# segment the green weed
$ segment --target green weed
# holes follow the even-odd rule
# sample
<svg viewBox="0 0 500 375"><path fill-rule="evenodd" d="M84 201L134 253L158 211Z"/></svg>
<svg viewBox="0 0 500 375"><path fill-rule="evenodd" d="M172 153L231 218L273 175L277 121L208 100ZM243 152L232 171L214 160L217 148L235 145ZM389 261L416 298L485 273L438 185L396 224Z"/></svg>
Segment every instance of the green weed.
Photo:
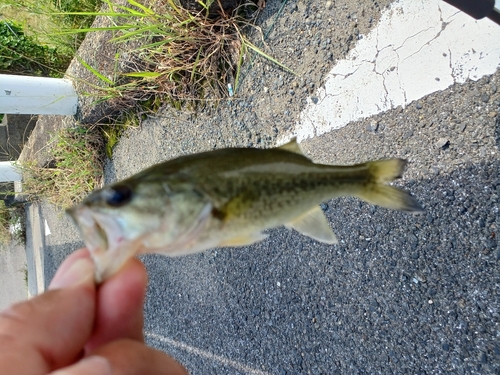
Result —
<svg viewBox="0 0 500 375"><path fill-rule="evenodd" d="M245 19L236 12L230 15L224 14L216 19L209 18L205 11L196 15L182 8L173 0L165 0L157 2L153 6L140 3L134 0L127 0L126 5L118 5L109 0L103 0L108 8L100 12L77 12L68 14L80 15L105 16L112 19L112 25L105 27L84 28L79 30L67 30L60 34L67 34L109 31L113 33L112 43L134 43L140 45L128 54L125 72L116 72L116 79L112 80L84 61L79 60L104 86L102 97L106 100L112 99L124 101L131 109L136 104L156 98L164 102L172 102L176 108L178 103L195 102L202 100L217 100L223 97L232 96L237 89L240 70L248 52L252 51L286 70L291 70L250 42L242 30L251 27L251 21ZM211 2L199 2L207 11Z"/></svg>
<svg viewBox="0 0 500 375"><path fill-rule="evenodd" d="M20 204L12 206L7 206L3 200L0 200L0 246L4 246L13 241L14 241L20 244L24 244L26 235L25 228L25 222L24 205Z"/></svg>
<svg viewBox="0 0 500 375"><path fill-rule="evenodd" d="M61 208L65 208L70 206L82 199L90 192L100 186L102 182L103 166L103 143L102 136L97 129L89 129L82 127L62 129L51 138L51 150L53 158L53 162L45 166L40 166L35 162L27 162L19 163L18 167L23 175L23 193L31 200L45 199L51 203Z"/></svg>
<svg viewBox="0 0 500 375"><path fill-rule="evenodd" d="M9 73L34 75L32 71L19 72L20 68L28 64L28 68L36 67L35 75L41 74L47 76L62 76L84 37L84 34L69 34L61 35L60 31L64 29L70 29L88 28L93 22L94 16L61 15L61 12L97 11L101 4L100 0L2 0L0 7L0 55L5 60L24 60L23 64L17 64L17 69L7 69ZM2 33L2 28L7 30Z"/></svg>
<svg viewBox="0 0 500 375"><path fill-rule="evenodd" d="M28 273L28 268L26 263L25 265L22 269L18 270L23 274L23 278L26 288L27 290L28 288L28 282L29 278Z"/></svg>
<svg viewBox="0 0 500 375"><path fill-rule="evenodd" d="M10 227L10 213L9 209L5 206L5 202L2 200L0 200L0 245L4 245L8 244L11 240Z"/></svg>
<svg viewBox="0 0 500 375"><path fill-rule="evenodd" d="M20 25L10 21L0 22L0 73L7 74L15 74L37 76L61 76L60 72L65 70L68 65L71 58L63 54L59 54L55 48L42 45L33 37L26 35Z"/></svg>

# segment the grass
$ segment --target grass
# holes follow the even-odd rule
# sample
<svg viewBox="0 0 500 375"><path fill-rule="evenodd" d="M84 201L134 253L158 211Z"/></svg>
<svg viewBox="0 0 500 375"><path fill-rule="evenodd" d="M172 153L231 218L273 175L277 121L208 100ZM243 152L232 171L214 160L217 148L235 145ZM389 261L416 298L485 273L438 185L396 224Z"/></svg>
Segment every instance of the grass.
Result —
<svg viewBox="0 0 500 375"><path fill-rule="evenodd" d="M21 269L18 271L21 272L23 275L23 279L27 290L28 288L28 279L29 281L28 268L26 263L25 266Z"/></svg>
<svg viewBox="0 0 500 375"><path fill-rule="evenodd" d="M80 58L81 64L96 76L104 87L100 87L102 100L111 100L114 105L134 108L136 104L167 102L179 109L184 103L195 104L200 101L215 100L233 95L238 89L241 67L248 53L252 51L289 71L289 69L249 41L243 30L253 27L250 21L240 15L238 10L215 19L209 17L203 12L196 14L184 9L174 0L166 0L155 2L153 7L133 0L127 0L125 5L118 5L109 0L104 0L108 8L101 13L89 12L70 13L76 15L101 15L111 19L111 26L64 31L60 34L67 34L109 31L113 33L110 43L133 43L140 46L128 52L124 72L114 72L114 79L110 78ZM121 56L117 55L115 65L119 66Z"/></svg>
<svg viewBox="0 0 500 375"><path fill-rule="evenodd" d="M89 16L60 15L61 12L97 11L101 4L101 0L2 0L0 7L0 13L4 19L13 20L22 25L25 33L36 38L41 44L56 48L61 55L66 55L70 61L84 37L84 34L62 35L58 33L63 29L76 29L89 27L92 23L95 17Z"/></svg>
<svg viewBox="0 0 500 375"><path fill-rule="evenodd" d="M90 129L82 127L63 129L53 135L51 143L53 162L48 165L40 166L35 162L28 162L17 165L23 175L23 193L31 200L45 199L49 202L61 208L66 208L83 199L88 193L102 185L103 163L103 145L102 136L96 128Z"/></svg>
<svg viewBox="0 0 500 375"><path fill-rule="evenodd" d="M10 225L10 214L9 209L5 206L5 202L2 200L0 200L0 245L4 245L8 244L11 240Z"/></svg>
<svg viewBox="0 0 500 375"><path fill-rule="evenodd" d="M20 244L26 244L26 220L24 204L17 204L11 208L10 215L10 223L11 233L12 239L16 242Z"/></svg>
<svg viewBox="0 0 500 375"><path fill-rule="evenodd" d="M24 244L26 240L25 220L24 207L23 205L6 206L4 201L0 199L0 245L6 245L12 241L22 244Z"/></svg>

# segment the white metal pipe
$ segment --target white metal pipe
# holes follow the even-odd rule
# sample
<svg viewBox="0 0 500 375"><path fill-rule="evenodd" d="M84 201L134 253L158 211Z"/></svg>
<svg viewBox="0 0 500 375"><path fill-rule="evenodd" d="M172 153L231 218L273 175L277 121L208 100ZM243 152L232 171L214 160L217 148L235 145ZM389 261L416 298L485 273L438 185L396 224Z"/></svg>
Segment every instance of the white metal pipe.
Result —
<svg viewBox="0 0 500 375"><path fill-rule="evenodd" d="M0 74L0 113L7 114L48 114L71 115L76 114L78 103L78 98L75 90L70 80L66 79L9 75Z"/></svg>
<svg viewBox="0 0 500 375"><path fill-rule="evenodd" d="M22 180L22 176L14 165L14 162L8 161L3 161L5 162L0 162L0 182L7 182L20 181Z"/></svg>

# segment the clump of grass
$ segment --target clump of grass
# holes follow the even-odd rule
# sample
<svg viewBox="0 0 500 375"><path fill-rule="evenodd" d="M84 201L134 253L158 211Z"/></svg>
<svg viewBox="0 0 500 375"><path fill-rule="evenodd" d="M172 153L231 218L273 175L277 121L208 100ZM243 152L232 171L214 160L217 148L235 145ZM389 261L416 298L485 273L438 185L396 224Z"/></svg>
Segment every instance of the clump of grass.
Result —
<svg viewBox="0 0 500 375"><path fill-rule="evenodd" d="M6 206L4 201L0 199L0 245L4 245L8 244L11 240L10 225L10 212L8 208Z"/></svg>
<svg viewBox="0 0 500 375"><path fill-rule="evenodd" d="M88 28L96 16L82 15L71 15L65 16L59 13L64 12L96 12L101 5L101 0L2 0L0 7L0 23L9 24L12 31L5 36L12 39L11 43L1 43L3 47L2 52L4 59L14 57L16 61L20 58L25 60L24 65L35 65L46 77L49 70L51 76L62 76L84 37L84 34L61 34L61 30L70 29ZM16 31L12 25L17 26ZM34 75L28 71L29 75Z"/></svg>
<svg viewBox="0 0 500 375"><path fill-rule="evenodd" d="M28 268L26 263L23 268L19 270L23 275L23 279L26 287L28 290L28 279L29 281Z"/></svg>
<svg viewBox="0 0 500 375"><path fill-rule="evenodd" d="M100 13L74 13L106 16L112 19L113 26L75 30L68 30L67 33L112 31L115 35L110 41L115 43L136 42L139 46L128 53L123 72L114 79L109 78L82 60L79 61L105 85L103 97L112 101L116 107L125 102L124 107L133 107L130 103L153 101L169 102L179 108L181 103L191 103L205 99L219 99L226 96L232 96L238 87L240 70L247 53L251 50L287 70L287 68L250 42L243 32L244 28L251 26L250 21L240 16L237 10L231 14L224 13L217 19L209 18L208 5L199 1L208 11L194 14L183 8L174 0L166 0L155 2L154 6L145 5L133 0L127 0L127 6L114 4L111 0L105 0L108 9Z"/></svg>
<svg viewBox="0 0 500 375"><path fill-rule="evenodd" d="M7 206L4 200L0 200L0 245L4 246L8 244L12 241L22 244L25 243L26 234L25 227L25 222L24 205L20 204L16 204Z"/></svg>
<svg viewBox="0 0 500 375"><path fill-rule="evenodd" d="M61 75L60 71L65 69L68 65L70 60L66 55L60 55L56 48L49 47L41 44L33 37L26 36L21 25L8 21L4 21L0 23L0 74L12 74L42 76L56 76Z"/></svg>
<svg viewBox="0 0 500 375"><path fill-rule="evenodd" d="M10 226L12 239L19 244L26 244L26 217L24 203L17 203L11 207L10 216Z"/></svg>
<svg viewBox="0 0 500 375"><path fill-rule="evenodd" d="M36 162L24 162L18 166L23 175L23 193L31 200L45 199L49 202L61 208L69 207L86 196L90 192L102 184L103 166L103 143L102 136L97 129L89 129L82 127L62 129L53 136L51 141L53 161L48 165L40 167Z"/></svg>

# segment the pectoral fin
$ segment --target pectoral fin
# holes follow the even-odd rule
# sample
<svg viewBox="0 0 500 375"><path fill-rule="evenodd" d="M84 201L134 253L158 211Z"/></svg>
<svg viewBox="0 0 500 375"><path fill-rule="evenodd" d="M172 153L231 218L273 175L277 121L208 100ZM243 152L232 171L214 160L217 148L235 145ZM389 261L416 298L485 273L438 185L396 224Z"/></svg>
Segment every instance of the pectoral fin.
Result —
<svg viewBox="0 0 500 375"><path fill-rule="evenodd" d="M318 206L293 220L285 225L285 227L291 228L322 243L333 244L339 243L337 239L320 207Z"/></svg>
<svg viewBox="0 0 500 375"><path fill-rule="evenodd" d="M225 240L218 244L218 246L222 247L243 246L250 245L259 241L264 240L269 235L258 232L238 236Z"/></svg>

